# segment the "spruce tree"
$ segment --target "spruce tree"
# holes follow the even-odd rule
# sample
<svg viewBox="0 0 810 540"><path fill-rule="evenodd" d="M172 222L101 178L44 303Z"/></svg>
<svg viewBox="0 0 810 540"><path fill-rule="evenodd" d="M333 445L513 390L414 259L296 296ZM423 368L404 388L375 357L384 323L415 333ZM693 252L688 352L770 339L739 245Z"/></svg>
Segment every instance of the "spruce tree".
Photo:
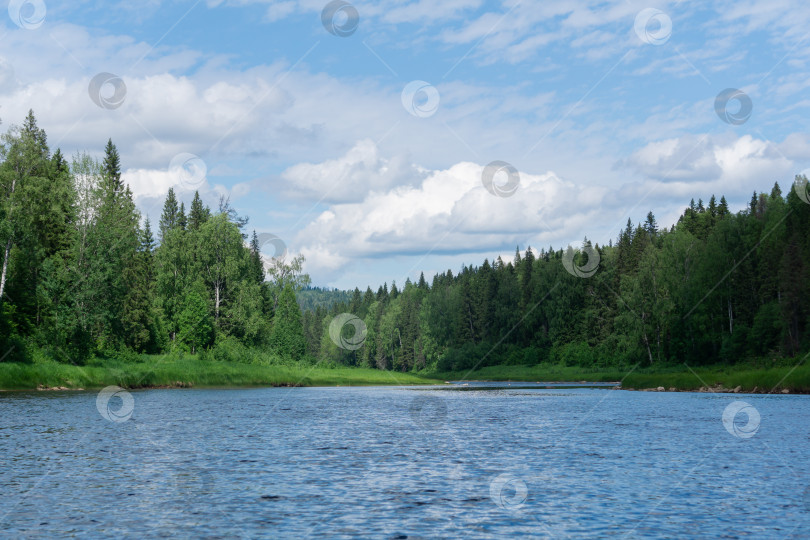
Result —
<svg viewBox="0 0 810 540"><path fill-rule="evenodd" d="M111 184L106 188L112 193L119 194L124 190L124 186L121 177L120 157L116 146L113 144L111 139L109 139L105 148L105 156L103 162L102 171L105 181Z"/></svg>
<svg viewBox="0 0 810 540"><path fill-rule="evenodd" d="M207 220L210 216L210 209L204 205L199 195L199 192L195 191L194 197L192 201L188 217L188 229L192 231L198 230Z"/></svg>
<svg viewBox="0 0 810 540"><path fill-rule="evenodd" d="M260 284L264 283L266 275L264 264L260 250L259 242L256 231L254 229L250 244L250 264L252 276L256 282Z"/></svg>
<svg viewBox="0 0 810 540"><path fill-rule="evenodd" d="M162 243L168 232L176 227L178 222L178 203L173 188L169 188L164 204L159 224L159 229L158 233L160 242Z"/></svg>
<svg viewBox="0 0 810 540"><path fill-rule="evenodd" d="M184 204L185 203L181 202L177 218L177 227L181 230L185 231L187 228L187 218L185 212Z"/></svg>
<svg viewBox="0 0 810 540"><path fill-rule="evenodd" d="M721 196L720 203L717 210L718 217L722 218L730 213L727 202L724 196Z"/></svg>
<svg viewBox="0 0 810 540"><path fill-rule="evenodd" d="M295 293L291 284L287 284L281 293L274 317L272 330L270 336L270 345L280 357L297 360L303 357L306 351L306 341L301 320L301 312L295 297Z"/></svg>

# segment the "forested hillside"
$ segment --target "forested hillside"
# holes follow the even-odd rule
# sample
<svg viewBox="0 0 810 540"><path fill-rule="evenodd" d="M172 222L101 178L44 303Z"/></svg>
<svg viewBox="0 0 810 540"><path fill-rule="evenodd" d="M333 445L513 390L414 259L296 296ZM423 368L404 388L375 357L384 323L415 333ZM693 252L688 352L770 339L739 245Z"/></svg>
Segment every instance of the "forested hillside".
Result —
<svg viewBox="0 0 810 540"><path fill-rule="evenodd" d="M208 351L216 345L217 358L250 359L249 348L271 349L277 357L298 360L305 353L300 314L294 291L309 281L298 272L303 259L274 260L268 269L260 256L257 237L246 233L247 220L239 217L224 198L215 212L204 205L197 193L187 210L170 189L155 233L149 220L141 220L128 186L122 183L119 153L110 140L101 163L82 153L68 162L58 149L51 155L44 130L39 129L31 112L22 127L13 127L3 136L0 175L0 238L3 247L0 283L0 345L4 361L26 361L35 350L62 361L80 364L93 356L126 356L131 353L156 353L179 349L191 352Z"/></svg>
<svg viewBox="0 0 810 540"><path fill-rule="evenodd" d="M515 253L514 262L498 259L436 275L430 285L422 278L416 283L406 282L402 289L355 290L351 302L303 315L308 351L314 356L342 362L399 370L428 368L446 371L498 364L532 364L547 362L596 367L640 365L731 363L753 358L789 358L810 350L810 210L807 179L801 176L785 195L777 184L769 193L754 193L747 210L731 214L725 199L691 202L674 228L660 230L651 212L644 222L635 225L629 220L615 243L602 247L585 240L581 250L529 249ZM344 311L358 316L366 332L363 348L337 348L327 335L331 319Z"/></svg>
<svg viewBox="0 0 810 540"><path fill-rule="evenodd" d="M122 181L119 153L109 140L101 163L82 153L68 161L58 149L52 153L31 112L24 124L3 134L0 170L0 347L1 361L28 361L35 352L78 365L90 358L183 350L216 359L262 362L310 360L397 370L454 370L497 364L553 363L597 367L640 365L731 363L751 358L792 358L810 350L810 209L807 178L799 177L785 194L776 184L769 193L754 193L746 210L732 214L724 198L690 203L673 229L659 228L651 211L643 223L631 223L607 246L593 245L586 239L580 249L518 249L512 261L497 259L418 281L349 293L312 288L302 269L303 258L262 260L258 238L225 199L212 211L196 193L188 209L170 189L156 227L140 216L128 187Z"/></svg>
<svg viewBox="0 0 810 540"><path fill-rule="evenodd" d="M307 286L298 292L297 297L299 305L303 311L314 310L320 307L330 309L337 303L348 303L351 299L353 292L320 287Z"/></svg>

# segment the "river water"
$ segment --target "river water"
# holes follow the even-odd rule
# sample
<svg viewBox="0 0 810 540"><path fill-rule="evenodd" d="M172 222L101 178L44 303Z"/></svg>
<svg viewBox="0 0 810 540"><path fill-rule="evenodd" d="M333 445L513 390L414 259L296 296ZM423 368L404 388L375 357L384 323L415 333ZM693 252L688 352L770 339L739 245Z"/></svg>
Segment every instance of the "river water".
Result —
<svg viewBox="0 0 810 540"><path fill-rule="evenodd" d="M0 393L0 537L262 537L481 538L515 536L550 537L810 537L810 396L631 392L604 388L547 388L542 385L475 385L429 388L295 388L151 390L140 391Z"/></svg>

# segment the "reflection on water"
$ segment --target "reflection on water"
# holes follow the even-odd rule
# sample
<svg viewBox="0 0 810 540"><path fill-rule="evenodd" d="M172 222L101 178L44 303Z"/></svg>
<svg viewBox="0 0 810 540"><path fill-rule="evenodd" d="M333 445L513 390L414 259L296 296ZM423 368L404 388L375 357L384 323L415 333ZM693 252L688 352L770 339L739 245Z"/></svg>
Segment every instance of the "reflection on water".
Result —
<svg viewBox="0 0 810 540"><path fill-rule="evenodd" d="M810 397L800 396L725 395L612 391L613 383L583 389L542 384L489 383L449 384L438 388L312 388L131 391L135 408L127 422L106 421L96 408L96 392L8 393L0 394L0 536L136 536L277 537L502 537L506 536L799 537L810 536L810 476L805 471L810 453ZM755 434L746 438L727 428L729 409L759 413ZM730 420L751 425L748 417Z"/></svg>

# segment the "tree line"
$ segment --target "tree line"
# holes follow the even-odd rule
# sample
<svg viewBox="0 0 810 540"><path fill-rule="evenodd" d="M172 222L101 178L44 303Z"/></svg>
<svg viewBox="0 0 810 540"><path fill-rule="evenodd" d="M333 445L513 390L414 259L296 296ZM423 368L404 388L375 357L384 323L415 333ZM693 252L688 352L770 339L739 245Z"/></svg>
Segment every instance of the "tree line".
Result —
<svg viewBox="0 0 810 540"><path fill-rule="evenodd" d="M479 266L463 266L455 275L451 270L435 275L429 285L422 274L416 284L407 279L403 287L355 290L350 301L303 313L308 354L328 361L398 370L459 370L498 364L536 364L546 362L593 367L647 365L731 363L762 358L776 360L795 357L810 348L810 209L807 178L799 176L786 196L777 183L769 193L754 193L747 209L732 214L724 197L689 203L675 227L659 229L652 211L643 223L628 222L616 241L600 247L585 239L581 249L516 250L514 261L486 260ZM344 335L362 331L363 347L346 347L330 337L330 326L342 312L354 315L363 325L339 323Z"/></svg>
<svg viewBox="0 0 810 540"><path fill-rule="evenodd" d="M33 351L44 351L54 359L80 364L93 356L125 356L132 353L158 353L179 349L194 353L215 350L243 357L250 348L264 348L280 358L299 360L305 351L301 314L295 298L296 290L309 284L301 270L303 259L275 259L269 267L263 259L255 230L250 239L244 231L248 220L239 216L224 198L213 212L196 192L188 210L169 189L155 235L149 219L142 220L129 187L122 182L120 157L116 146L109 140L101 162L83 153L68 162L59 149L51 154L45 133L37 124L32 111L21 126L11 128L3 135L0 150L0 241L2 245L2 271L0 275L0 347L5 361L26 361Z"/></svg>
<svg viewBox="0 0 810 540"><path fill-rule="evenodd" d="M305 360L397 370L459 370L485 365L555 363L596 367L644 365L731 363L757 358L793 358L810 350L810 209L807 178L800 176L786 195L776 183L769 193L754 193L747 208L731 213L725 198L692 201L672 228L659 228L652 211L642 223L631 222L605 247L585 239L580 249L517 249L513 261L498 258L415 281L345 292L310 287L302 257L263 259L257 233L247 234L247 223L224 198L211 210L196 192L188 210L170 188L155 232L149 219L142 219L123 180L117 147L108 140L102 161L80 153L68 161L58 149L52 153L31 111L22 126L9 128L0 143L0 361L25 361L38 351L63 362L83 363L92 358L183 350L216 359L261 362Z"/></svg>

